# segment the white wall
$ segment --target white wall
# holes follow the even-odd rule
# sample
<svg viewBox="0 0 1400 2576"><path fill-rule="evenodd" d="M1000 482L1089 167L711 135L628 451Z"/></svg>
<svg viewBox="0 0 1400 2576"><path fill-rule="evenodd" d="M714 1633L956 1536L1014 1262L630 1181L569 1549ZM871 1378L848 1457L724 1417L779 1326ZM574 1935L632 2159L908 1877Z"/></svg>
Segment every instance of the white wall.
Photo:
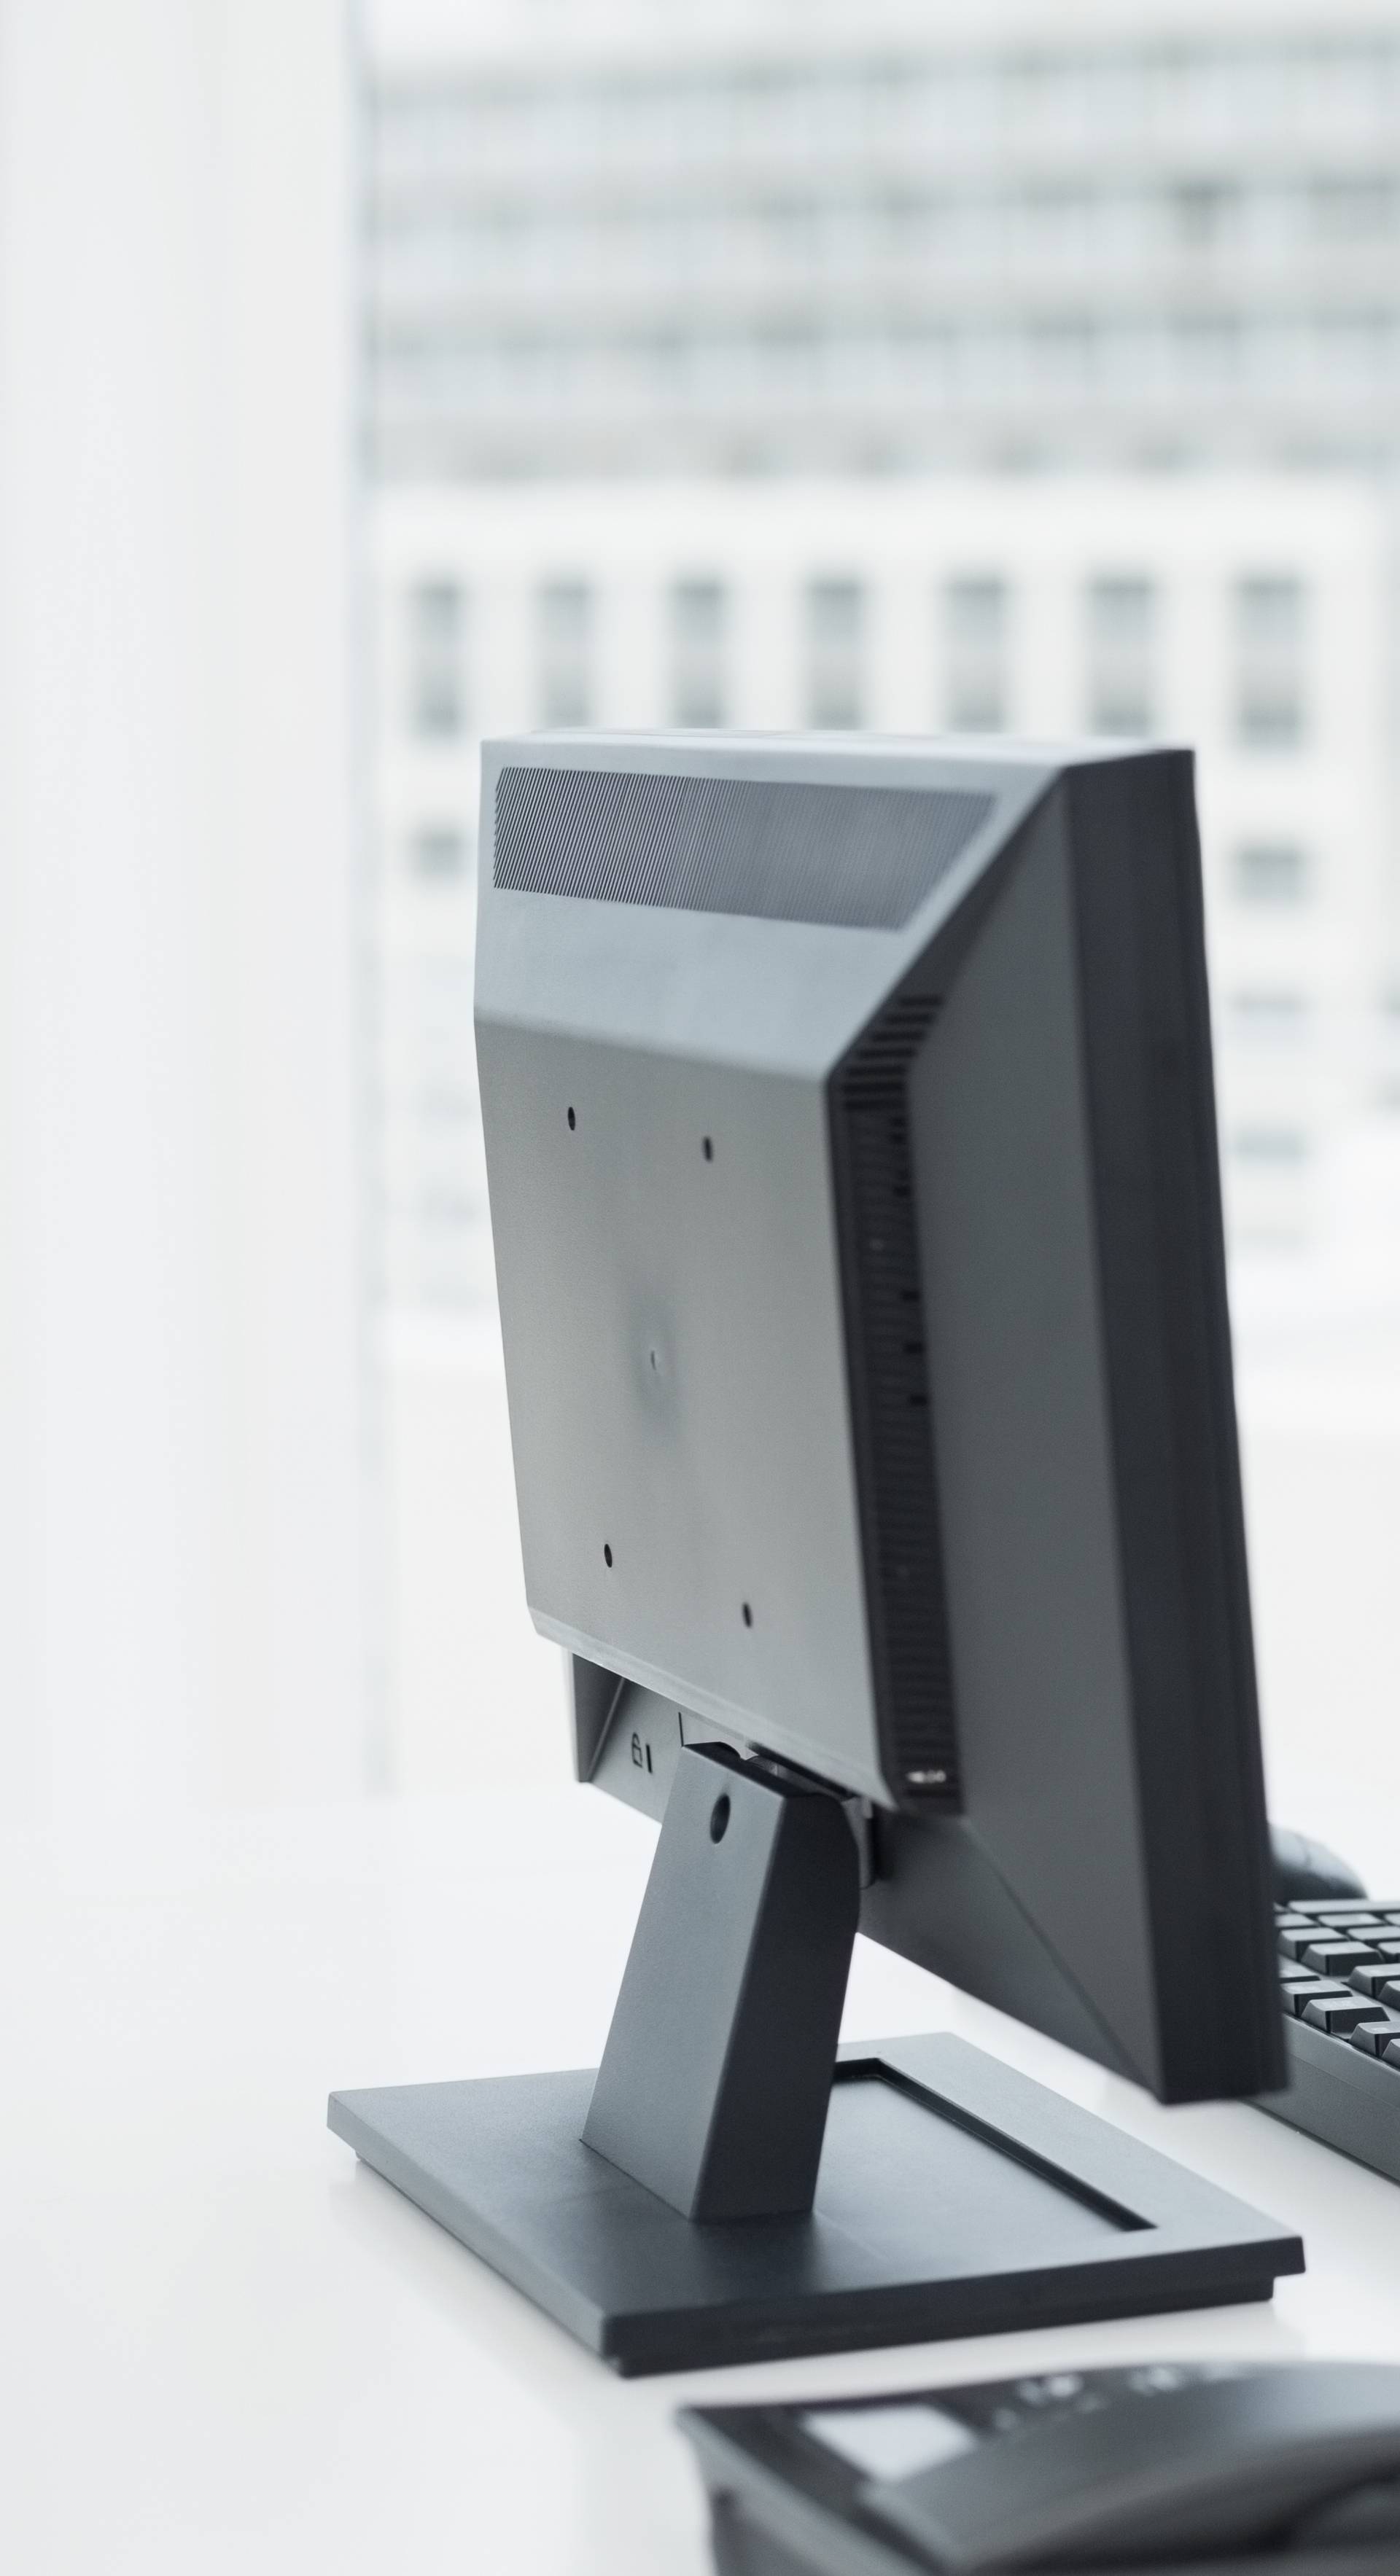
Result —
<svg viewBox="0 0 1400 2576"><path fill-rule="evenodd" d="M340 0L6 0L0 11L0 1549L0 1795L9 1811L314 1794L358 1787L370 1753L362 1538L365 1448L355 1136L355 939L349 782L350 66Z"/></svg>

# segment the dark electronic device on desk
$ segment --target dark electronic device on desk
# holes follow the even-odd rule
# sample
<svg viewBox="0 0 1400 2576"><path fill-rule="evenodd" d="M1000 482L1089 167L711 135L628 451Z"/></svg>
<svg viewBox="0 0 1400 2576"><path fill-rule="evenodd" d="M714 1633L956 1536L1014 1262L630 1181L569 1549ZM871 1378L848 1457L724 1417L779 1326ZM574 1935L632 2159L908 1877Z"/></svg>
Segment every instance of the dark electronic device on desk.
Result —
<svg viewBox="0 0 1400 2576"><path fill-rule="evenodd" d="M696 2450L709 2495L718 2576L982 2576L998 2570L1057 2570L1106 2576L1152 2567L1162 2576L1275 2567L1281 2576L1393 2576L1400 2559L1400 2368L1336 2363L1191 2367L1172 2364L1046 2375L854 2401L686 2410L679 2419Z"/></svg>
<svg viewBox="0 0 1400 2576"><path fill-rule="evenodd" d="M1283 2120L1392 2179L1400 2182L1400 1903L1369 1898L1350 1866L1320 1845L1276 1829L1273 1837L1277 1938L1290 2073L1288 2090L1266 2097L1262 2106Z"/></svg>
<svg viewBox="0 0 1400 2576"><path fill-rule="evenodd" d="M1224 1274L1197 831L1190 755L816 739L571 734L489 745L484 760L475 1025L526 1589L536 1627L571 1650L577 1772L664 1821L601 2069L335 2095L329 2120L361 2156L622 2371L652 2370L1267 2296L1303 2259L1297 2236L954 2036L837 2049L853 1936L864 1932L1173 2101L1261 2094L1284 2080Z"/></svg>

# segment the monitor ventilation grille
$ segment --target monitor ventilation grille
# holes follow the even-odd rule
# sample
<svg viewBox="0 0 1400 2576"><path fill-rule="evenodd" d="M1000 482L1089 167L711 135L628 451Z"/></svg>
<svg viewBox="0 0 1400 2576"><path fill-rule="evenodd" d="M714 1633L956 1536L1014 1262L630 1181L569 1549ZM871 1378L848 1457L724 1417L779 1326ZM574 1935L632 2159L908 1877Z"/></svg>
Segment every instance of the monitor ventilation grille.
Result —
<svg viewBox="0 0 1400 2576"><path fill-rule="evenodd" d="M934 995L906 995L890 1004L846 1061L834 1087L836 1163L848 1321L852 1403L876 1698L891 1785L911 1801L957 1806L960 1791L910 1146L907 1090L910 1069L940 1007Z"/></svg>
<svg viewBox="0 0 1400 2576"><path fill-rule="evenodd" d="M962 853L994 806L991 794L961 790L875 788L587 769L513 767L501 772L496 793L493 883L498 888L590 901L695 911L856 929L894 931L903 928Z"/></svg>

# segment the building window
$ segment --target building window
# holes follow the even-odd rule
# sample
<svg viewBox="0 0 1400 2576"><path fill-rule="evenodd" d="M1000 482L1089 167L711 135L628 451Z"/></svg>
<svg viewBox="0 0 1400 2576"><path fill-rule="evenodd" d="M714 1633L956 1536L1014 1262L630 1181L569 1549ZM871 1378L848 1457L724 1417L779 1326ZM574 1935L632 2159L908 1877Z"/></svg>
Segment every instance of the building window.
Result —
<svg viewBox="0 0 1400 2576"><path fill-rule="evenodd" d="M1398 201L1394 183L1367 175L1360 177L1331 176L1314 180L1307 191L1312 226L1320 238L1329 243L1367 241L1385 237L1395 226Z"/></svg>
<svg viewBox="0 0 1400 2576"><path fill-rule="evenodd" d="M818 579L808 586L806 605L807 629L807 719L817 729L848 729L861 725L863 713L863 662L865 603L862 585L851 579Z"/></svg>
<svg viewBox="0 0 1400 2576"><path fill-rule="evenodd" d="M1308 1003L1305 994L1291 989L1256 988L1241 990L1232 995L1229 1007L1233 1032L1249 1042L1284 1043L1295 1041L1305 1032L1308 1016Z"/></svg>
<svg viewBox="0 0 1400 2576"><path fill-rule="evenodd" d="M1295 843L1271 841L1245 844L1235 854L1234 876L1235 890L1242 901L1264 905L1293 905L1305 899L1308 886L1308 869L1304 850Z"/></svg>
<svg viewBox="0 0 1400 2576"><path fill-rule="evenodd" d="M989 732L1003 729L1007 721L1007 641L1009 621L1007 585L996 576L954 578L947 586L944 601L946 664L946 723L953 732Z"/></svg>
<svg viewBox="0 0 1400 2576"><path fill-rule="evenodd" d="M415 584L408 595L408 720L413 734L430 739L453 738L463 731L466 719L465 660L466 601L460 586L450 581L433 579Z"/></svg>
<svg viewBox="0 0 1400 2576"><path fill-rule="evenodd" d="M1092 580L1086 592L1088 725L1092 732L1111 735L1142 735L1150 730L1153 720L1156 608L1155 586L1145 577L1115 576Z"/></svg>
<svg viewBox="0 0 1400 2576"><path fill-rule="evenodd" d="M1308 1138L1300 1129L1282 1125L1260 1124L1238 1128L1230 1138L1231 1157L1242 1164L1275 1169L1296 1168L1306 1161L1308 1153Z"/></svg>
<svg viewBox="0 0 1400 2576"><path fill-rule="evenodd" d="M1299 741L1304 729L1306 600L1302 581L1287 575L1246 576L1237 583L1235 598L1237 669L1237 724L1241 741L1259 747L1287 747Z"/></svg>
<svg viewBox="0 0 1400 2576"><path fill-rule="evenodd" d="M447 823L434 823L419 828L411 836L409 846L410 867L414 877L429 882L461 882L468 872L468 837L459 825Z"/></svg>
<svg viewBox="0 0 1400 2576"><path fill-rule="evenodd" d="M577 580L554 580L542 585L537 602L538 687L541 722L553 726L581 726L590 722L592 697L593 594L588 584Z"/></svg>
<svg viewBox="0 0 1400 2576"><path fill-rule="evenodd" d="M1190 180L1177 185L1169 191L1176 233L1183 242L1193 247L1213 247L1228 229L1238 206L1238 195L1235 190L1214 180Z"/></svg>
<svg viewBox="0 0 1400 2576"><path fill-rule="evenodd" d="M672 713L675 724L685 727L715 727L725 721L725 668L727 605L725 590L717 580L687 579L676 582L670 593L670 644Z"/></svg>

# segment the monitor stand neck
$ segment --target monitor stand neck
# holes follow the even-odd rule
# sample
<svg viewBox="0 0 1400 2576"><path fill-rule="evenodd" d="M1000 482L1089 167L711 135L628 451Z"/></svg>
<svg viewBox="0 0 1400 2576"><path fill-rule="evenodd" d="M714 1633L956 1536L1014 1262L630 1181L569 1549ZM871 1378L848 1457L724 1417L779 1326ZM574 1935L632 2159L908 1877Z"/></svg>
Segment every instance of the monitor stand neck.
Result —
<svg viewBox="0 0 1400 2576"><path fill-rule="evenodd" d="M860 1900L858 1851L850 1822L838 1797L717 1746L686 1749L680 1757L611 2028L582 2134L584 2142L689 2219L708 2222L801 2215L813 2204Z"/></svg>

